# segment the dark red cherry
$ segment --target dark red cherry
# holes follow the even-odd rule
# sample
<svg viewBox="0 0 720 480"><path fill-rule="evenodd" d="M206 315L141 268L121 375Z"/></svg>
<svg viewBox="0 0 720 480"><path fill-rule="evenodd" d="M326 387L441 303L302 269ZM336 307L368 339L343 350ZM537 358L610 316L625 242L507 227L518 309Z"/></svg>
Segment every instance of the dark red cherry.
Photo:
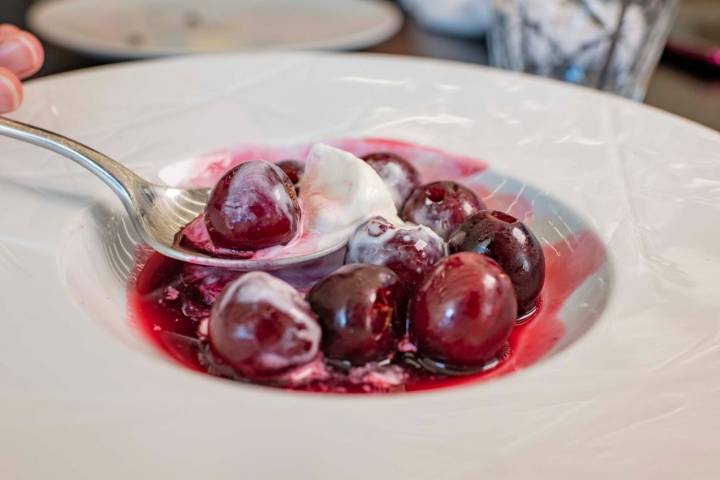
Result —
<svg viewBox="0 0 720 480"><path fill-rule="evenodd" d="M179 307L183 315L189 319L198 322L209 318L211 308L217 297L227 284L238 278L243 272L234 271L217 267L212 267L180 262L168 263L166 265L177 265L177 270L172 276L176 279L164 287L161 304L175 308Z"/></svg>
<svg viewBox="0 0 720 480"><path fill-rule="evenodd" d="M426 271L446 254L445 242L427 227L421 225L401 226L394 225L381 217L374 217L359 227L349 241L346 254L345 263L361 263L377 265L388 267L396 273L404 285L409 289L419 282Z"/></svg>
<svg viewBox="0 0 720 480"><path fill-rule="evenodd" d="M301 295L290 285L264 272L250 272L229 284L217 299L211 313L208 327L210 348L214 355L244 378L253 379L269 378L308 363L318 357L321 338L321 329L315 316Z"/></svg>
<svg viewBox="0 0 720 480"><path fill-rule="evenodd" d="M516 300L510 279L491 258L471 252L463 252L443 258L428 273L412 298L410 314L410 335L418 350L419 355L445 366L459 368L479 368L496 357L505 345L516 319Z"/></svg>
<svg viewBox="0 0 720 480"><path fill-rule="evenodd" d="M508 214L497 211L482 211L468 218L450 237L449 246L451 252L471 251L488 256L496 261L512 280L518 303L518 314L523 317L534 309L544 283L545 269L544 255L540 244L534 235L524 224Z"/></svg>
<svg viewBox="0 0 720 480"><path fill-rule="evenodd" d="M299 183L304 173L305 167L304 163L297 160L287 159L289 160L284 160L277 163L276 164L288 177L293 184L296 190L298 190Z"/></svg>
<svg viewBox="0 0 720 480"><path fill-rule="evenodd" d="M229 283L241 276L242 272L216 267L212 267L187 263L183 263L180 275L181 284L186 291L191 293L194 298L209 306L213 305L216 299Z"/></svg>
<svg viewBox="0 0 720 480"><path fill-rule="evenodd" d="M375 152L362 157L378 174L383 180L390 191L396 206L399 210L407 198L414 189L420 185L420 175L416 168L404 158L396 154L389 152Z"/></svg>
<svg viewBox="0 0 720 480"><path fill-rule="evenodd" d="M205 212L205 222L209 234L213 242L220 247L242 250L256 250L289 242L296 235L300 222L300 206L292 183L287 176L280 168L271 163L263 161L251 161L239 165L225 174L212 190Z"/></svg>
<svg viewBox="0 0 720 480"><path fill-rule="evenodd" d="M428 226L441 237L446 240L451 233L467 218L478 211L485 209L484 205L471 190L455 182L449 181L439 181L426 184L415 189L404 204L401 214L403 220L414 223Z"/></svg>
<svg viewBox="0 0 720 480"><path fill-rule="evenodd" d="M342 267L315 285L310 291L307 298L313 310L318 316L323 331L322 350L327 358L343 361L353 365L361 365L368 362L384 360L392 356L395 351L396 333L402 331L406 311L407 295L396 274L388 268L370 265L353 264Z"/></svg>

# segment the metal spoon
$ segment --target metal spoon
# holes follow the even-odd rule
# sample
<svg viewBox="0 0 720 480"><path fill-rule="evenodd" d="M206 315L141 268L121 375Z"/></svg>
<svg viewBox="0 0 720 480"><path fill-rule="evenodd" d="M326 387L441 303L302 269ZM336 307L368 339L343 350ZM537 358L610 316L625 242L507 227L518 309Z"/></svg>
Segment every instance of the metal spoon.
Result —
<svg viewBox="0 0 720 480"><path fill-rule="evenodd" d="M270 259L243 260L218 258L183 248L174 244L175 235L193 219L203 211L209 197L210 189L183 189L159 185L149 182L114 160L91 148L59 134L23 123L0 117L0 134L53 151L74 161L100 178L120 199L141 239L150 247L163 255L189 263L227 268L241 271L258 270L273 270L306 263L328 255L342 249L346 242L342 242L309 254Z"/></svg>

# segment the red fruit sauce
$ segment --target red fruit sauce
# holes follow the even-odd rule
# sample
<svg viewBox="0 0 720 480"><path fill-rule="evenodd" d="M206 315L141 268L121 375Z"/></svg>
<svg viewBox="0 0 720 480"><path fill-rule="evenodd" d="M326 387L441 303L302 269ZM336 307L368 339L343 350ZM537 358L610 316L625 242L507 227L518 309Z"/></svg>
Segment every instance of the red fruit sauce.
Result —
<svg viewBox="0 0 720 480"><path fill-rule="evenodd" d="M537 310L512 330L506 353L496 367L484 372L461 376L445 376L410 367L406 368L408 375L403 385L387 390L349 384L333 376L325 382L283 388L295 390L346 393L417 391L466 384L501 376L529 366L550 351L564 334L564 328L557 316L567 298L606 261L605 248L592 232L583 231L574 234L553 245L545 246L546 272L545 283ZM197 335L198 323L179 308L166 302L168 287L176 283L183 267L181 262L141 249L138 256L135 274L128 290L129 311L133 322L146 337L161 351L186 367L201 372L208 372L205 364L200 358L201 343ZM415 165L420 172L423 182L438 180L453 180L463 183L463 178L484 170L485 164L474 159L447 154L435 149L384 139L365 139L327 142L360 156L377 151L389 151L400 155ZM212 154L202 163L203 167L187 183L194 186L211 186L230 168L247 160L262 159L278 161L288 158L305 158L309 145L284 147L249 146ZM278 273L283 278L304 293L318 279L341 265L342 259L336 256L320 262L313 268ZM511 202L514 206L513 213L524 221L532 215L530 203L515 195L489 195L475 184L467 184L492 208L501 209Z"/></svg>

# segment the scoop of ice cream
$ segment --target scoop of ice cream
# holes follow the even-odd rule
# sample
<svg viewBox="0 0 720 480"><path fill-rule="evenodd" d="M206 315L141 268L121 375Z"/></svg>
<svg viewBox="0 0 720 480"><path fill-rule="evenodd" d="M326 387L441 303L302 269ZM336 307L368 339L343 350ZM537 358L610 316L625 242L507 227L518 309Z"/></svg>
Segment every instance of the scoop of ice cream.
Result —
<svg viewBox="0 0 720 480"><path fill-rule="evenodd" d="M392 194L385 183L375 170L361 159L346 151L324 144L316 144L311 148L305 163L305 172L299 184L299 194L302 216L301 235L284 247L275 247L257 252L254 258L279 258L317 252L345 241L350 237L358 225L375 216L381 216L394 223L403 223L398 217Z"/></svg>
<svg viewBox="0 0 720 480"><path fill-rule="evenodd" d="M301 207L306 219L304 227L308 231L320 233L333 233L350 230L373 216L380 215L390 220L397 219L397 212L391 193L375 170L364 161L350 153L325 144L316 144L311 150L306 161L305 173L300 184Z"/></svg>

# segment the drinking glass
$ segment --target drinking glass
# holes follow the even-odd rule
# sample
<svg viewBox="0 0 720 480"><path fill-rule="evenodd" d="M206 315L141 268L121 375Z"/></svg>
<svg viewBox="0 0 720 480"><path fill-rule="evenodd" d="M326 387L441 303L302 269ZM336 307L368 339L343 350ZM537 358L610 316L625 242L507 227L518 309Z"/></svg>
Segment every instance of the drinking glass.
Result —
<svg viewBox="0 0 720 480"><path fill-rule="evenodd" d="M600 89L638 100L643 99L650 76L658 61L674 18L680 0L494 0L494 18L487 33L491 64L498 67L540 75Z"/></svg>

